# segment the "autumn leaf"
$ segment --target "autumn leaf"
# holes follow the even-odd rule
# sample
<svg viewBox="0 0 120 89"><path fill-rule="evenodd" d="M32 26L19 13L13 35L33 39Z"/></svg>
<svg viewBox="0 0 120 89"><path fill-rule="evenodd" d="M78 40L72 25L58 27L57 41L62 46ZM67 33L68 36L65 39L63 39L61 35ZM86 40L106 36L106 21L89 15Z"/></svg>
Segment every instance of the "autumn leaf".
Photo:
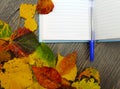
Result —
<svg viewBox="0 0 120 89"><path fill-rule="evenodd" d="M58 61L56 67L57 71L61 74L62 77L67 79L68 80L74 81L77 74L76 60L77 53L76 52L72 52L72 53L67 55L64 57L59 54L58 57Z"/></svg>
<svg viewBox="0 0 120 89"><path fill-rule="evenodd" d="M53 11L54 6L54 2L53 4L52 0L38 0L37 6L36 9L39 14L47 14Z"/></svg>
<svg viewBox="0 0 120 89"><path fill-rule="evenodd" d="M26 19L25 22L24 27L25 27L31 30L31 31L35 31L37 28L37 24L34 18L28 18L30 19Z"/></svg>
<svg viewBox="0 0 120 89"><path fill-rule="evenodd" d="M69 86L62 86L58 88L56 89L77 89L75 87Z"/></svg>
<svg viewBox="0 0 120 89"><path fill-rule="evenodd" d="M0 20L0 38L9 38L10 37L12 33L11 28L8 24Z"/></svg>
<svg viewBox="0 0 120 89"><path fill-rule="evenodd" d="M5 62L11 59L12 59L12 57L11 53L8 48L9 43L7 43L9 42L2 39L0 39L0 63L3 62Z"/></svg>
<svg viewBox="0 0 120 89"><path fill-rule="evenodd" d="M11 36L11 40L14 40L18 38L23 36L24 35L28 35L26 34L32 33L33 35L32 31L31 31L28 29L24 27L23 28L19 28L13 32Z"/></svg>
<svg viewBox="0 0 120 89"><path fill-rule="evenodd" d="M76 52L72 52L72 53L65 56L60 62L60 64L59 62L57 66L56 67L57 69L61 75L65 74L69 72L69 69L70 71L72 67L73 68L75 66L76 62L77 53Z"/></svg>
<svg viewBox="0 0 120 89"><path fill-rule="evenodd" d="M72 83L72 86L76 88L77 89L100 89L100 85L98 83L97 84L93 78L88 79L84 78L83 79Z"/></svg>
<svg viewBox="0 0 120 89"><path fill-rule="evenodd" d="M20 28L18 29L12 34L11 39L9 46L10 50L17 56L15 57L21 57L26 56L35 51L37 47L38 47L40 43L38 41L37 37L33 32L28 29L24 28Z"/></svg>
<svg viewBox="0 0 120 89"><path fill-rule="evenodd" d="M1 70L3 65L1 63L0 66L0 70Z"/></svg>
<svg viewBox="0 0 120 89"><path fill-rule="evenodd" d="M100 76L98 70L97 70L94 68L93 68L89 67L91 68L86 68L84 71L79 74L78 79L78 80L72 83L72 86L77 88L75 89L100 89L100 84L99 86L100 82Z"/></svg>
<svg viewBox="0 0 120 89"><path fill-rule="evenodd" d="M100 76L98 71L94 68L90 67L91 68L87 68L81 73L80 74L78 78L79 80L83 78L81 77L91 78L91 77L95 79L98 83L99 85L100 83Z"/></svg>
<svg viewBox="0 0 120 89"><path fill-rule="evenodd" d="M8 49L9 42L3 39L0 39L0 52L3 51L7 51Z"/></svg>
<svg viewBox="0 0 120 89"><path fill-rule="evenodd" d="M2 72L0 72L0 76L1 86L5 88L6 89L11 89L9 88L18 89L18 88L12 88L15 87L19 87L19 88L21 87L23 88L21 89L25 89L30 86L33 82L33 77L32 79L33 75L31 69L29 65L30 64L26 64L20 59L18 59L14 58L13 60L9 60L7 63L6 61L2 68L6 71Z"/></svg>
<svg viewBox="0 0 120 89"><path fill-rule="evenodd" d="M32 66L32 69L34 74L36 78L39 83L39 84L48 89L55 89L59 87L60 87L61 81L61 77L59 73L53 68L47 67L40 67Z"/></svg>
<svg viewBox="0 0 120 89"><path fill-rule="evenodd" d="M12 57L10 53L11 52L4 51L0 51L0 63L3 62L5 62L12 59Z"/></svg>
<svg viewBox="0 0 120 89"><path fill-rule="evenodd" d="M8 89L23 89L22 86L15 81L13 80L11 80L10 84L10 88Z"/></svg>
<svg viewBox="0 0 120 89"><path fill-rule="evenodd" d="M35 14L36 9L36 5L28 4L21 4L20 7L20 17L22 17L26 19L31 18L33 18Z"/></svg>
<svg viewBox="0 0 120 89"><path fill-rule="evenodd" d="M47 89L43 87L37 82L37 81L33 81L35 82L26 89Z"/></svg>
<svg viewBox="0 0 120 89"><path fill-rule="evenodd" d="M62 78L61 86L58 88L56 89L77 89L74 87L72 87L70 81L66 80L68 79Z"/></svg>
<svg viewBox="0 0 120 89"><path fill-rule="evenodd" d="M41 62L43 66L54 67L55 67L56 63L56 59L52 51L49 47L50 46L48 46L44 43L40 43L40 44L37 48L34 52L32 52L34 53L29 56L36 61L39 59L39 64Z"/></svg>

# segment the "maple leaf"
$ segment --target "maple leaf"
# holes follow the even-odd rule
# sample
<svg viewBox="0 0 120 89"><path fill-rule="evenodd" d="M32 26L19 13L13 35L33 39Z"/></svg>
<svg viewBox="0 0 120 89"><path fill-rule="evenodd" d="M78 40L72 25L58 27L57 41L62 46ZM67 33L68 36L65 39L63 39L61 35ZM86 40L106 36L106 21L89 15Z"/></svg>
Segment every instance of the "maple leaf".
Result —
<svg viewBox="0 0 120 89"><path fill-rule="evenodd" d="M9 49L13 52L15 52L13 53L17 56L15 57L21 57L29 55L31 53L36 50L36 49L39 45L40 43L38 41L37 37L33 32L28 29L24 28L20 28L18 29L12 34L9 46Z"/></svg>
<svg viewBox="0 0 120 89"><path fill-rule="evenodd" d="M75 52L73 52L69 54L64 57L59 54L58 57L58 61L56 67L57 71L61 74L62 77L68 80L74 81L77 74L76 60L77 53Z"/></svg>
<svg viewBox="0 0 120 89"><path fill-rule="evenodd" d="M48 89L55 89L60 87L61 81L61 77L59 73L53 68L47 67L40 67L32 66L32 69L34 74L36 78L39 83L39 84Z"/></svg>
<svg viewBox="0 0 120 89"><path fill-rule="evenodd" d="M39 14L47 14L51 12L52 12L53 8L54 8L54 4L53 4L52 0L38 0L37 6L36 9Z"/></svg>

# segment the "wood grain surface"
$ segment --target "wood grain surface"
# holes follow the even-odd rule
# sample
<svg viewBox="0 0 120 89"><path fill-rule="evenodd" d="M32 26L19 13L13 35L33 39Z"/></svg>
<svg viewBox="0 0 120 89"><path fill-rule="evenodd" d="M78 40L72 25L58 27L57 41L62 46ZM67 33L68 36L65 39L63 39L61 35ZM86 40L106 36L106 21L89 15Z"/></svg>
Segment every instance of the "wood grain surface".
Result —
<svg viewBox="0 0 120 89"><path fill-rule="evenodd" d="M101 89L120 89L120 42L116 42L112 43L96 43L95 48L95 61L91 63L89 60L89 44L87 43L54 43L48 44L49 46L53 51L57 58L57 54L58 52L60 53L64 56L69 53L75 51L77 51L78 55L77 57L77 61L78 73L82 71L84 68L91 67L97 68L99 70L101 78ZM23 26L23 19L20 20L20 25L19 22L19 8L21 3L30 3L34 4L38 1L36 0L0 0L0 20L2 20L8 23L14 30L21 26ZM38 22L38 15L36 15L36 19Z"/></svg>

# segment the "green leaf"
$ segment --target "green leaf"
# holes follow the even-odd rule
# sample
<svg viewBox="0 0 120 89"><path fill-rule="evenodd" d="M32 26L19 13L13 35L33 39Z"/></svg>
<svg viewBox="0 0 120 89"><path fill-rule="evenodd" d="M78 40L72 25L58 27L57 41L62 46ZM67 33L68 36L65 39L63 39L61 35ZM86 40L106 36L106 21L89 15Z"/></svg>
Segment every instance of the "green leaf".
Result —
<svg viewBox="0 0 120 89"><path fill-rule="evenodd" d="M34 59L38 59L42 62L43 66L46 66L55 67L56 61L56 59L52 51L45 43L41 43L34 53L33 52L32 58Z"/></svg>
<svg viewBox="0 0 120 89"><path fill-rule="evenodd" d="M0 20L0 38L3 38L10 37L12 33L11 27L7 24L4 22Z"/></svg>
<svg viewBox="0 0 120 89"><path fill-rule="evenodd" d="M39 55L40 59L47 62L49 66L50 66L54 67L56 63L56 60L54 55L52 51L45 43L41 43L41 45L40 45L38 50L36 51L39 53L38 57Z"/></svg>

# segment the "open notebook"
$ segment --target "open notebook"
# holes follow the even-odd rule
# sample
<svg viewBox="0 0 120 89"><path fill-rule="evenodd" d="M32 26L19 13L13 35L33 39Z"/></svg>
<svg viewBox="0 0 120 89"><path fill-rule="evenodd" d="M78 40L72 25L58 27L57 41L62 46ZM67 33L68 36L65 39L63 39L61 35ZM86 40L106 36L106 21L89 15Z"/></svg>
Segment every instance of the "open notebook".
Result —
<svg viewBox="0 0 120 89"><path fill-rule="evenodd" d="M97 40L103 41L110 40L119 40L120 36L120 1L118 0L78 0L52 0L55 6L53 12L50 13L46 15L39 15L39 41L42 42L69 42L74 41L76 42L87 41L91 40L91 30L94 30L94 39ZM93 5L92 3L93 1ZM92 10L91 8L92 6Z"/></svg>

